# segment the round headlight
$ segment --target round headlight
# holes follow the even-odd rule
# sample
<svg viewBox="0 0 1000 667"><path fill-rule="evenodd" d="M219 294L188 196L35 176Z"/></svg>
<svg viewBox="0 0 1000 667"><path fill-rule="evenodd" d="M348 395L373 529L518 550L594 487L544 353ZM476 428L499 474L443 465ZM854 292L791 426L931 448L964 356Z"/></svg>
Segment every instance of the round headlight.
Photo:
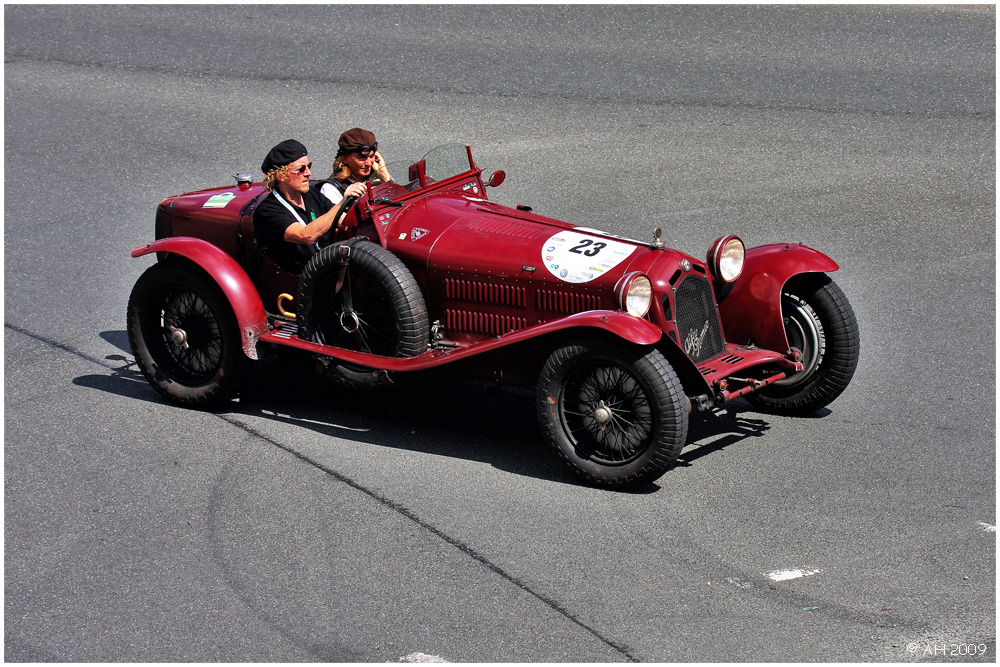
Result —
<svg viewBox="0 0 1000 667"><path fill-rule="evenodd" d="M649 278L639 272L625 277L619 295L620 307L631 315L638 317L644 317L648 311L652 300L652 287Z"/></svg>
<svg viewBox="0 0 1000 667"><path fill-rule="evenodd" d="M733 282L739 277L742 271L745 257L745 248L743 243L737 236L729 235L717 239L710 247L707 258L707 262L716 278L725 282Z"/></svg>

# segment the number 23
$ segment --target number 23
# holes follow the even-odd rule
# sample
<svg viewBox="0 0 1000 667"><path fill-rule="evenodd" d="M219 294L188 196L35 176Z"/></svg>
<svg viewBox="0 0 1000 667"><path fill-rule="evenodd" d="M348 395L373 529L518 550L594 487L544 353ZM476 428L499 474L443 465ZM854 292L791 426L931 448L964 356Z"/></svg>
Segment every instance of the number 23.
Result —
<svg viewBox="0 0 1000 667"><path fill-rule="evenodd" d="M590 239L584 239L579 242L579 244L570 249L569 252L580 254L590 257L596 256L600 251L606 247L606 243L602 242L596 242Z"/></svg>

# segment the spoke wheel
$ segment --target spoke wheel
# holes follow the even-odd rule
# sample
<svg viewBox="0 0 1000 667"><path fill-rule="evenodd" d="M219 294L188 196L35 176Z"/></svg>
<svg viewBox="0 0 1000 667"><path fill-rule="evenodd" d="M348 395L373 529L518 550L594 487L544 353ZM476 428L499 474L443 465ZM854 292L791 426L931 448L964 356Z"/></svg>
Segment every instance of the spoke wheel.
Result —
<svg viewBox="0 0 1000 667"><path fill-rule="evenodd" d="M614 466L632 461L641 454L652 433L654 425L653 410L650 397L638 380L628 369L612 364L595 362L581 366L570 373L563 392L560 410L565 427L572 436L581 455L603 465Z"/></svg>
<svg viewBox="0 0 1000 667"><path fill-rule="evenodd" d="M140 370L153 387L162 395L173 402L188 405L207 405L220 402L232 397L238 378L245 364L238 327L233 312L218 286L200 269L186 262L174 260L156 264L144 273L137 282L130 297L128 311L128 330L130 342Z"/></svg>
<svg viewBox="0 0 1000 667"><path fill-rule="evenodd" d="M615 339L595 335L582 337L554 351L543 368L539 382L537 401L540 426L547 442L581 479L593 485L624 489L643 488L662 475L680 453L686 441L688 421L686 411L687 402L676 373L660 352L654 349L636 347Z"/></svg>
<svg viewBox="0 0 1000 667"><path fill-rule="evenodd" d="M170 358L176 375L191 383L203 382L212 376L220 366L222 357L222 338L219 322L209 306L199 294L183 289L169 289L160 294L160 305L155 309L160 315L156 333L162 338L162 348Z"/></svg>

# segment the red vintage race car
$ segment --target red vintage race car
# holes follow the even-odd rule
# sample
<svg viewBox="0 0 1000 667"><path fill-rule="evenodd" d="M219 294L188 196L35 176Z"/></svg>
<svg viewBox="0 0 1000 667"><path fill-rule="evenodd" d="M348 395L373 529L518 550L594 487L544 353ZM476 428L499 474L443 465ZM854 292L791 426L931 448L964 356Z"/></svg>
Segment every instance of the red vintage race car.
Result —
<svg viewBox="0 0 1000 667"><path fill-rule="evenodd" d="M741 395L763 410L784 414L808 414L827 406L849 385L859 358L859 332L853 309L829 274L839 266L821 252L794 243L747 248L735 235L722 236L709 247L705 262L665 245L656 229L650 242L639 242L537 215L524 205L513 209L489 201L485 188L502 183L502 170L484 181L467 145L437 147L415 163L390 169L397 180L367 187L367 195L342 202L348 223L312 258L300 277L281 271L262 250L254 236L252 213L267 192L247 174L237 176L237 185L174 196L161 201L156 214L156 241L132 251L133 258L155 253L158 261L138 279L128 302L128 333L137 363L149 383L170 402L202 407L228 400L239 390L241 371L263 351L286 345L315 355L338 383L375 385L403 373L438 368L460 375L536 388L537 414L544 439L582 480L598 486L641 489L666 472L685 446L690 412L710 410ZM354 233L364 227L377 242Z"/></svg>

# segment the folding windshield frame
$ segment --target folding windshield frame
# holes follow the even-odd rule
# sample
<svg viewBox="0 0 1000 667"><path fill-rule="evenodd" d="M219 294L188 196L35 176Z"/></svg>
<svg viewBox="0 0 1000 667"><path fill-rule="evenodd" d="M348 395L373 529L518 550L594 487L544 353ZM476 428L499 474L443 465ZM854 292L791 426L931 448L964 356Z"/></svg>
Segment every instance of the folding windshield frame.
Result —
<svg viewBox="0 0 1000 667"><path fill-rule="evenodd" d="M441 179L434 179L432 174L428 176L427 163L427 158L440 149L449 146L459 146L459 144L445 144L432 150L419 160L411 164L408 169L408 182L404 183L394 181L374 187L381 188L386 185L395 186L391 190L387 188L379 194L383 196L388 196L395 201L400 202L407 200L429 190L435 190L439 188L472 176L479 178L483 171L475 164L470 145L462 145L468 162L467 168Z"/></svg>

